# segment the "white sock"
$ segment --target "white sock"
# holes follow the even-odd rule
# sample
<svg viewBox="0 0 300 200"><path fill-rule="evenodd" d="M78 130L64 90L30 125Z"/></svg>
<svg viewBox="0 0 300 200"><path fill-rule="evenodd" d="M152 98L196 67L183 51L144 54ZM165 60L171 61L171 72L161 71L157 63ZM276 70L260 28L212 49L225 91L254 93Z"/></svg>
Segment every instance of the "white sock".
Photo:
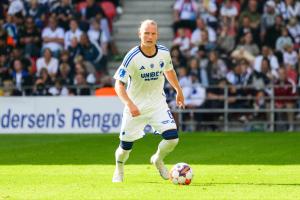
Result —
<svg viewBox="0 0 300 200"><path fill-rule="evenodd" d="M159 158L163 160L170 152L172 152L178 143L179 139L177 138L178 139L164 140L164 139L159 143L157 152L156 153Z"/></svg>
<svg viewBox="0 0 300 200"><path fill-rule="evenodd" d="M116 151L115 153L116 165L117 169L120 171L122 171L125 163L129 157L129 155L131 151L132 150L125 150L123 149L119 146Z"/></svg>

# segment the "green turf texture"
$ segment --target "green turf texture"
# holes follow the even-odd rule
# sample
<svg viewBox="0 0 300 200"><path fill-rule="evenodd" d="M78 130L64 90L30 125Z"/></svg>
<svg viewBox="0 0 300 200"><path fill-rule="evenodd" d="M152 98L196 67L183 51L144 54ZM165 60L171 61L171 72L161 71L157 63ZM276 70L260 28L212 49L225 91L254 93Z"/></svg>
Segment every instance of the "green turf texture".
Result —
<svg viewBox="0 0 300 200"><path fill-rule="evenodd" d="M250 199L276 199L280 200L287 199L295 200L300 199L300 134L294 133L236 133L232 134L216 133L187 133L180 135L180 143L172 154L165 160L169 167L178 162L186 162L190 164L194 172L194 177L190 186L182 186L174 185L169 181L162 180L155 168L149 162L150 157L155 151L160 140L160 136L149 135L135 143L131 154L125 169L125 183L111 183L111 179L114 168L114 152L119 142L116 134L106 135L0 135L0 199L76 199L179 199L222 199L227 200Z"/></svg>

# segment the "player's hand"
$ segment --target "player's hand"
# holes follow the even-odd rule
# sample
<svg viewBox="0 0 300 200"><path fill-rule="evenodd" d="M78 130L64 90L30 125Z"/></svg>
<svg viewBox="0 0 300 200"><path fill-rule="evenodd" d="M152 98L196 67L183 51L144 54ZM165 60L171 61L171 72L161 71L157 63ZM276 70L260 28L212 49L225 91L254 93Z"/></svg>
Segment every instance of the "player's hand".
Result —
<svg viewBox="0 0 300 200"><path fill-rule="evenodd" d="M131 103L127 105L128 108L132 116L132 117L136 117L140 115L141 114L138 108L134 103Z"/></svg>
<svg viewBox="0 0 300 200"><path fill-rule="evenodd" d="M185 109L184 97L182 91L181 90L177 92L176 97L176 105L180 108Z"/></svg>

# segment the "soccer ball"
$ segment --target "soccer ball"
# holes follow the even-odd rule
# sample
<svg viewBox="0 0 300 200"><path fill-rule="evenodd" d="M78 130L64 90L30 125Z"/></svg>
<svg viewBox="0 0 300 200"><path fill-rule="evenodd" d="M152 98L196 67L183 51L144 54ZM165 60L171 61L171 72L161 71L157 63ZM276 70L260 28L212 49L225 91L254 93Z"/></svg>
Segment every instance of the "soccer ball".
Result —
<svg viewBox="0 0 300 200"><path fill-rule="evenodd" d="M171 180L173 184L180 185L188 185L190 184L193 177L192 169L191 168L188 164L184 163L176 163L178 164L174 165L170 172L170 180Z"/></svg>

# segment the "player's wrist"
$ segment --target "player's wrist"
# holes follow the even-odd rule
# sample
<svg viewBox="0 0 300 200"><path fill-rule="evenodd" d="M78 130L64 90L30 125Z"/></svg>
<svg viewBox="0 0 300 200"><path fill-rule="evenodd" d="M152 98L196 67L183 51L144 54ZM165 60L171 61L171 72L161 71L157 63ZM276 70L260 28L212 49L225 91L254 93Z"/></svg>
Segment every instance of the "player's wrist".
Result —
<svg viewBox="0 0 300 200"><path fill-rule="evenodd" d="M182 93L181 94L183 93L181 88L179 87L180 88L175 88L176 93L178 94Z"/></svg>
<svg viewBox="0 0 300 200"><path fill-rule="evenodd" d="M131 101L127 101L126 103L125 101L125 105L128 107L130 107L134 105L135 104Z"/></svg>

